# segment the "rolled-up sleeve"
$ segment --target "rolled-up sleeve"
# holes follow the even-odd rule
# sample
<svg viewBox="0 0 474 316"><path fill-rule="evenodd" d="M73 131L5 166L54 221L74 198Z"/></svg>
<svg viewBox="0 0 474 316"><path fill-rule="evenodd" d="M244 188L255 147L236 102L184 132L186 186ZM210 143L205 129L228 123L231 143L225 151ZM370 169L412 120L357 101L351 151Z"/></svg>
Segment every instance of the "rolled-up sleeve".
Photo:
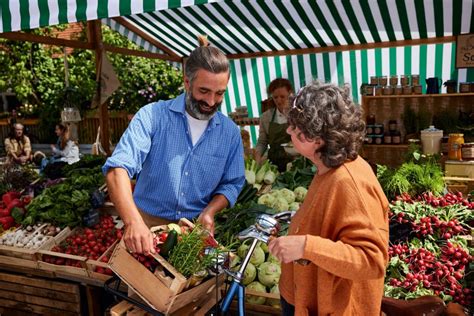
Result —
<svg viewBox="0 0 474 316"><path fill-rule="evenodd" d="M236 203L237 198L240 193L245 182L244 165L244 157L242 140L239 133L235 133L232 142L233 146L231 147L229 155L226 163L225 170L226 170L222 178L220 183L215 192L215 194L221 194L225 196L229 203L229 207L232 207Z"/></svg>
<svg viewBox="0 0 474 316"><path fill-rule="evenodd" d="M149 104L141 109L134 117L118 143L111 157L108 158L102 169L105 176L110 168L122 168L126 170L130 178L131 178L140 172L143 164L150 150L154 122L153 121L152 108L153 104Z"/></svg>

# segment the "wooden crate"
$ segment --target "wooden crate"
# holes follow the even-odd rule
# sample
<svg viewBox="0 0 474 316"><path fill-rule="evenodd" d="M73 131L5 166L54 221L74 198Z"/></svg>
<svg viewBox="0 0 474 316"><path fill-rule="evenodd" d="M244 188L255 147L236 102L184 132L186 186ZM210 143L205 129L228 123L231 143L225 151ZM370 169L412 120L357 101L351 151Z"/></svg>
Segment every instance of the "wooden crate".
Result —
<svg viewBox="0 0 474 316"><path fill-rule="evenodd" d="M24 314L28 313L38 315L81 315L80 292L79 285L70 283L50 280L31 276L27 277L14 274L0 272L0 314Z"/></svg>
<svg viewBox="0 0 474 316"><path fill-rule="evenodd" d="M109 247L110 248L97 259L99 260L92 260L90 259L86 261L89 277L105 282L113 276L96 272L96 267L101 267L105 269L109 269L109 267L108 262L102 262L101 259L105 256L106 256L110 259L111 256L115 248L119 241L117 240Z"/></svg>
<svg viewBox="0 0 474 316"><path fill-rule="evenodd" d="M55 243L51 245L48 249L42 249L37 251L36 254L38 262L38 269L54 272L56 274L76 276L89 276L86 263L87 259L86 257L79 256L56 252L50 251L53 246L58 245L70 235L74 233L73 229L72 232L68 226L65 230L66 232L59 237L60 238L55 239ZM48 263L43 260L45 255L51 256L57 258L61 258L65 260L74 260L80 263L81 267L76 267L64 265L60 265Z"/></svg>
<svg viewBox="0 0 474 316"><path fill-rule="evenodd" d="M3 263L4 257L23 259L16 264L18 265L21 263L26 263L28 267L37 267L37 251L44 249L49 249L57 243L57 240L61 240L71 232L69 228L64 229L55 236L46 241L40 248L36 249L29 249L10 246L0 245L0 263ZM6 260L9 262L11 260Z"/></svg>
<svg viewBox="0 0 474 316"><path fill-rule="evenodd" d="M153 256L158 264L157 271L164 270L168 276L158 273L152 273L130 254L122 240L116 247L110 259L109 264L110 268L136 293L149 305L162 313L169 314L175 312L180 308L196 301L196 300L212 293L216 286L220 287L224 280L224 275L222 274L216 279L212 278L201 284L185 291L188 280L181 274L162 257L158 254Z"/></svg>
<svg viewBox="0 0 474 316"><path fill-rule="evenodd" d="M213 290L209 294L196 301L184 306L171 314L174 316L187 316L191 315L196 316L202 316L207 315L207 312L220 301L221 296L219 290L217 300L216 302L216 296ZM122 301L111 308L110 312L111 316L147 316L151 315L151 314L140 308L126 301ZM138 296L134 298L139 300Z"/></svg>

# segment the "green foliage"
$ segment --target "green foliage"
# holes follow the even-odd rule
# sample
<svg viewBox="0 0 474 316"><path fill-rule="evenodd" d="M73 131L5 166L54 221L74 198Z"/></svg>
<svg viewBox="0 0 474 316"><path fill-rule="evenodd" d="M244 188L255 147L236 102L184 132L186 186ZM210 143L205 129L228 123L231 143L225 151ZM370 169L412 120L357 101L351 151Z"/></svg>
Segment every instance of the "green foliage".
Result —
<svg viewBox="0 0 474 316"><path fill-rule="evenodd" d="M393 199L395 196L406 192L413 196L421 194L424 192L431 192L437 196L443 192L445 185L443 178L443 173L441 168L434 158L428 158L422 161L410 161L403 164L396 170L391 169L386 166L377 165L377 177L385 193L389 199Z"/></svg>
<svg viewBox="0 0 474 316"><path fill-rule="evenodd" d="M0 69L8 70L0 72L0 91L13 91L24 106L20 111L20 115L40 117L41 121L41 129L50 131L50 138L39 140L43 142L55 142L54 126L60 119L60 111L64 107L65 79L65 72L62 48L54 46L45 47L41 44L0 39L0 43L5 49L0 51ZM182 83L182 75L180 71L172 67L168 62L118 54L107 54L122 84L109 101L109 110L125 110L134 114L140 107L152 101L172 98L179 94ZM96 90L95 57L94 51L77 49L67 56L69 75L69 86L73 88L73 96L75 104L82 112L90 108L92 99ZM105 43L121 47L138 49L138 47L116 32L103 25L103 39ZM50 36L55 29L64 29L67 25L62 25L52 28L45 28L28 31L33 34ZM78 37L79 40L86 40L86 33L85 29ZM141 89L151 92L146 95L138 93Z"/></svg>

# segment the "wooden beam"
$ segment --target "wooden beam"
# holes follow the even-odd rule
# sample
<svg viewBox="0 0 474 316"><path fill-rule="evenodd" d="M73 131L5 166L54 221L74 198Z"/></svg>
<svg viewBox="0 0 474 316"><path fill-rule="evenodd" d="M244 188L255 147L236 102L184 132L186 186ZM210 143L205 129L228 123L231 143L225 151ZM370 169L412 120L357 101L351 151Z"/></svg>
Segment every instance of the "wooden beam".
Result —
<svg viewBox="0 0 474 316"><path fill-rule="evenodd" d="M104 44L104 49L109 52L114 53L136 56L141 57L153 59L169 60L170 61L176 62L180 62L183 60L179 57L175 57L163 54L149 52L147 51L141 51L124 48L114 46L110 45Z"/></svg>
<svg viewBox="0 0 474 316"><path fill-rule="evenodd" d="M154 38L147 34L142 30L131 23L122 17L116 17L112 19L115 21L142 38L169 55L180 60L181 60L181 57L179 56L174 52L166 46L159 42Z"/></svg>
<svg viewBox="0 0 474 316"><path fill-rule="evenodd" d="M74 40L61 39L45 36L28 33L18 32L8 32L6 33L0 33L0 38L4 38L10 40L33 42L51 45L69 47L83 49L94 49L90 43Z"/></svg>
<svg viewBox="0 0 474 316"><path fill-rule="evenodd" d="M110 141L109 122L108 107L106 102L101 104L101 75L102 57L105 52L104 49L104 45L102 41L101 23L99 20L87 21L88 37L89 41L95 49L96 75L97 88L96 90L94 104L98 104L99 110L100 136L100 141L107 155L110 156L111 152L109 143Z"/></svg>
<svg viewBox="0 0 474 316"><path fill-rule="evenodd" d="M392 47L407 46L429 44L447 43L456 41L456 36L447 36L445 37L440 37L423 39L405 40L389 42L385 42L361 44L334 46L307 48L290 50L272 51L258 52L250 53L228 54L227 59L237 59L263 57L276 56L296 55L313 53L334 52L357 50L364 50L368 49Z"/></svg>

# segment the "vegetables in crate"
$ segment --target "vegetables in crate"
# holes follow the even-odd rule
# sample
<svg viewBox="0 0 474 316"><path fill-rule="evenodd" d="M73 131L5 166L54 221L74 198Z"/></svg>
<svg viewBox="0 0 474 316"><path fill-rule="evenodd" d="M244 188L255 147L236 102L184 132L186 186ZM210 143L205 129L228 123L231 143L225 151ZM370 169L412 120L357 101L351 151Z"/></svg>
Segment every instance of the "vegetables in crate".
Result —
<svg viewBox="0 0 474 316"><path fill-rule="evenodd" d="M60 228L50 224L44 223L46 224L38 224L21 228L19 228L14 231L8 232L0 237L0 245L10 246L14 247L30 249L38 249L49 240L60 232Z"/></svg>

